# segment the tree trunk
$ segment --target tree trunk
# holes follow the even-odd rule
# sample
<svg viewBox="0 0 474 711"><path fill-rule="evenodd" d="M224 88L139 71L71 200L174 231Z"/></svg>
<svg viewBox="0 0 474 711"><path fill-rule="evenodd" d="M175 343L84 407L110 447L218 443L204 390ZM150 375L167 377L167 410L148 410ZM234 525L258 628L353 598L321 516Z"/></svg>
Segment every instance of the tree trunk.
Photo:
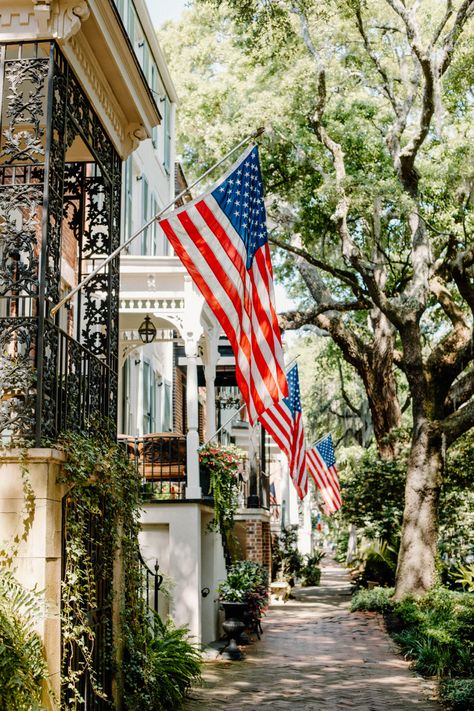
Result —
<svg viewBox="0 0 474 711"><path fill-rule="evenodd" d="M393 328L384 314L377 309L372 309L371 319L374 335L372 347L369 359L369 365L363 378L372 417L373 428L378 450L382 458L387 459L393 458L395 452L393 443L389 441L388 436L392 429L400 426L401 416L401 410L398 398L393 362L393 351L394 341Z"/></svg>
<svg viewBox="0 0 474 711"><path fill-rule="evenodd" d="M394 599L399 600L409 595L419 597L425 594L435 583L435 565L438 536L438 504L442 479L443 461L442 441L440 433L434 430L430 422L424 419L415 423L409 460L405 493L405 504L396 577L396 583Z"/></svg>

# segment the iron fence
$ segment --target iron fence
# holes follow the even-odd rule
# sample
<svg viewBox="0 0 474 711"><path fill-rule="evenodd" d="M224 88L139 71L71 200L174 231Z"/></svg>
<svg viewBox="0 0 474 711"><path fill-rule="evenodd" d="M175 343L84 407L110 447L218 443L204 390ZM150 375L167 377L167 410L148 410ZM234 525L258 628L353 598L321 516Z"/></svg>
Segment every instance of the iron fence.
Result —
<svg viewBox="0 0 474 711"><path fill-rule="evenodd" d="M0 340L4 349L0 359L0 433L6 441L19 436L26 439L31 438L39 444L46 439L56 439L60 433L70 430L89 431L98 420L114 422L116 397L115 384L115 374L109 365L50 321L44 319L40 329L39 318L31 315L32 307L31 299L0 299L0 311L16 314L1 317L2 334Z"/></svg>

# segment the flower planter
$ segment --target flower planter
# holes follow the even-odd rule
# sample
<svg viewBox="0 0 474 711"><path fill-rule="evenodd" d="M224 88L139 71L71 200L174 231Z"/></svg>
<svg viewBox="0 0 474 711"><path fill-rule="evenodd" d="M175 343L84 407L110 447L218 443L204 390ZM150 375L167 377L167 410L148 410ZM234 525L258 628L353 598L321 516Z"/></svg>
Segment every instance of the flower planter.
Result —
<svg viewBox="0 0 474 711"><path fill-rule="evenodd" d="M225 620L236 619L245 622L245 615L248 611L248 607L246 603L241 602L227 601L221 601L221 606L224 611Z"/></svg>
<svg viewBox="0 0 474 711"><path fill-rule="evenodd" d="M200 484L202 493L202 497L208 499L213 499L212 495L210 492L210 470L206 467L201 464L200 467Z"/></svg>

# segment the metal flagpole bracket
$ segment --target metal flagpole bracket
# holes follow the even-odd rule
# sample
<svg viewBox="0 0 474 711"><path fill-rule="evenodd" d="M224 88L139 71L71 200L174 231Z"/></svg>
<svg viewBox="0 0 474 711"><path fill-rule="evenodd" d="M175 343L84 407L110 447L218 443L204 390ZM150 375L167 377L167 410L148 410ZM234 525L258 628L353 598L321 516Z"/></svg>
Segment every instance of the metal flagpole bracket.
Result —
<svg viewBox="0 0 474 711"><path fill-rule="evenodd" d="M241 141L222 158L214 164L197 179L178 194L163 208L152 218L141 227L128 239L120 245L102 262L96 267L75 287L67 294L54 306L50 309L50 316L53 317L61 307L71 300L72 297L88 284L91 279L116 257L134 240L163 215L174 206L177 201L191 190L232 155L243 146L259 136L265 131L265 127L260 127Z"/></svg>

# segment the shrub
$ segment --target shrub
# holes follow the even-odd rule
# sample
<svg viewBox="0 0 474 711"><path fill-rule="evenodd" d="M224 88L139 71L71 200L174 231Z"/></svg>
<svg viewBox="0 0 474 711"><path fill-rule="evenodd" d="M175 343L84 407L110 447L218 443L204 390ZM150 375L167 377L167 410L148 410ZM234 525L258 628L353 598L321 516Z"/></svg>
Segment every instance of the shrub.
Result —
<svg viewBox="0 0 474 711"><path fill-rule="evenodd" d="M304 563L303 557L297 548L297 526L292 526L283 530L279 536L274 538L272 544L272 579L282 579L287 581L290 585L294 585L294 578L300 576Z"/></svg>
<svg viewBox="0 0 474 711"><path fill-rule="evenodd" d="M301 570L302 583L304 587L309 586L315 586L319 585L321 576L321 570L319 566L320 562L325 555L323 551L317 549L310 555L306 555L306 562L305 567Z"/></svg>
<svg viewBox="0 0 474 711"><path fill-rule="evenodd" d="M372 590L360 590L354 596L352 603L352 610L371 610L383 613L394 638L400 646L404 655L413 662L413 667L417 672L426 676L451 677L470 677L474 664L474 597L466 593L461 593L442 588L435 588L419 601L408 598L400 602L393 602L390 598L393 593L392 589L376 588Z"/></svg>
<svg viewBox="0 0 474 711"><path fill-rule="evenodd" d="M127 694L126 707L128 711L173 711L181 708L191 685L200 681L201 654L189 640L187 627L176 628L170 619L164 623L155 612L152 627L148 628L146 637L140 647L134 646L135 639L127 640L124 663L124 675Z"/></svg>
<svg viewBox="0 0 474 711"><path fill-rule="evenodd" d="M467 678L465 679L449 679L441 683L440 688L440 695L443 702L447 704L452 711L469 711L474 708L474 678Z"/></svg>
<svg viewBox="0 0 474 711"><path fill-rule="evenodd" d="M394 588L387 588L377 587L370 590L362 589L356 592L352 598L351 611L355 611L359 610L366 611L374 611L384 613L392 610L394 606L393 602L390 599L394 592Z"/></svg>
<svg viewBox="0 0 474 711"><path fill-rule="evenodd" d="M397 561L397 549L396 545L390 545L387 540L377 539L371 540L367 539L362 541L359 550L358 561L358 565L353 575L353 581L356 587L367 587L370 582L374 582L381 586L394 584Z"/></svg>
<svg viewBox="0 0 474 711"><path fill-rule="evenodd" d="M34 630L34 623L40 611L38 600L36 594L23 588L10 572L0 568L0 708L4 711L31 711L41 708L40 703L42 690L41 686L47 676L47 667L44 659L41 640Z"/></svg>

